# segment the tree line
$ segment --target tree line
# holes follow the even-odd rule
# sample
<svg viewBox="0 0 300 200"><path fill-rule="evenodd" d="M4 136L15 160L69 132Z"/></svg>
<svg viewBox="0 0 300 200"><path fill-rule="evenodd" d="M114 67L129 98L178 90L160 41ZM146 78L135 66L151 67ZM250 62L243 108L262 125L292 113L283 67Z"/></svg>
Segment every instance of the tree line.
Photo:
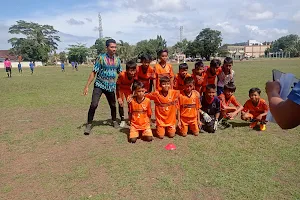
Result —
<svg viewBox="0 0 300 200"><path fill-rule="evenodd" d="M58 31L53 28L55 27L48 25L41 25L36 23L20 20L9 28L9 33L19 36L11 38L8 42L12 45L11 52L17 56L22 56L23 60L30 61L41 61L45 63L50 62L65 61L67 60L82 63L95 59L98 54L106 52L105 42L109 37L98 39L95 42L91 47L79 43L70 45L66 50L57 54L56 51L61 38L57 35ZM177 54L184 54L188 57L200 57L209 60L211 56L221 55L223 52L221 46L223 38L221 32L217 30L213 30L209 28L205 28L191 41L184 39L172 46L167 46L166 40L160 35L153 39L143 40L133 45L123 41L122 40L118 41L118 55L123 62L133 59L139 59L141 55L146 54L151 55L153 59L157 59L157 51L168 48L170 57L173 58ZM270 49L267 50L270 52L285 51L289 51L293 57L300 56L300 39L298 35L288 35L275 40L272 44Z"/></svg>

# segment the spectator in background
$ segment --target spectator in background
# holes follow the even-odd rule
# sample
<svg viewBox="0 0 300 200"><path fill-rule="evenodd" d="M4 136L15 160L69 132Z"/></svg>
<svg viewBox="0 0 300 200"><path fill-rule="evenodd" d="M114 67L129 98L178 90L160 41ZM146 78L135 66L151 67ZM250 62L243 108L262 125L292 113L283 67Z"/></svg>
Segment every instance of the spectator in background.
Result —
<svg viewBox="0 0 300 200"><path fill-rule="evenodd" d="M18 64L18 69L19 73L22 73L22 66L20 62Z"/></svg>
<svg viewBox="0 0 300 200"><path fill-rule="evenodd" d="M29 65L31 72L31 76L33 73L35 64L33 63L35 62L30 61Z"/></svg>
<svg viewBox="0 0 300 200"><path fill-rule="evenodd" d="M8 78L11 78L11 70L12 66L10 61L7 57L4 62L4 65Z"/></svg>
<svg viewBox="0 0 300 200"><path fill-rule="evenodd" d="M297 127L300 123L300 83L299 81L288 96L288 98L285 102L280 96L280 91L281 87L279 82L275 81L274 82L270 82L266 83L266 90L268 97L270 110L275 120L279 126L283 129L291 129Z"/></svg>

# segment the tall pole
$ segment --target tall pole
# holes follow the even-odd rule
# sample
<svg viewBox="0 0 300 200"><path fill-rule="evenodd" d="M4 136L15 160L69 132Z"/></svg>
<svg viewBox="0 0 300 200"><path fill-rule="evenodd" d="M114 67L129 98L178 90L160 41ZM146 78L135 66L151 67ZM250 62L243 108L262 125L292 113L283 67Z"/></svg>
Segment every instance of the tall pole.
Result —
<svg viewBox="0 0 300 200"><path fill-rule="evenodd" d="M180 42L182 42L183 38L183 26L180 26Z"/></svg>
<svg viewBox="0 0 300 200"><path fill-rule="evenodd" d="M99 24L99 28L98 26L99 32L99 39L102 39L103 37L103 33L102 22L102 18L100 12L98 14Z"/></svg>

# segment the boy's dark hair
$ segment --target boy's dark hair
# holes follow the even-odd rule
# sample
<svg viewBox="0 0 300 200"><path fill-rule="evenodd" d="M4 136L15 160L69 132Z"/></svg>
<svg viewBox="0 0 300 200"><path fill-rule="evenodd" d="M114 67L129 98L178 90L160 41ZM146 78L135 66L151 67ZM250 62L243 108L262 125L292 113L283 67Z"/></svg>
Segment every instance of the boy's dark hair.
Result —
<svg viewBox="0 0 300 200"><path fill-rule="evenodd" d="M136 62L132 61L128 61L126 64L126 70L135 69L136 69L137 65Z"/></svg>
<svg viewBox="0 0 300 200"><path fill-rule="evenodd" d="M214 84L210 84L206 86L206 90L208 90L212 89L216 90L216 86Z"/></svg>
<svg viewBox="0 0 300 200"><path fill-rule="evenodd" d="M219 67L221 63L219 59L213 59L212 61L211 59L210 66L210 67L214 68L218 68Z"/></svg>
<svg viewBox="0 0 300 200"><path fill-rule="evenodd" d="M191 84L191 83L194 84L194 80L193 77L186 77L184 80L184 85Z"/></svg>
<svg viewBox="0 0 300 200"><path fill-rule="evenodd" d="M183 70L188 69L188 64L186 63L181 63L179 66L179 70L185 69Z"/></svg>
<svg viewBox="0 0 300 200"><path fill-rule="evenodd" d="M231 82L227 84L224 86L224 91L227 90L234 92L236 91L236 85L235 87L234 83Z"/></svg>
<svg viewBox="0 0 300 200"><path fill-rule="evenodd" d="M108 46L112 43L116 44L116 41L113 39L109 39L107 40L106 41L106 47L110 47Z"/></svg>
<svg viewBox="0 0 300 200"><path fill-rule="evenodd" d="M167 53L168 55L168 50L167 49L163 49L159 51L158 51L157 55L160 56L161 56L162 53Z"/></svg>
<svg viewBox="0 0 300 200"><path fill-rule="evenodd" d="M195 63L195 68L205 67L204 66L204 64L202 60Z"/></svg>
<svg viewBox="0 0 300 200"><path fill-rule="evenodd" d="M137 81L137 80L133 82L132 87L132 91L136 91L134 90L138 89L144 88L144 83L140 81Z"/></svg>
<svg viewBox="0 0 300 200"><path fill-rule="evenodd" d="M260 95L261 94L261 90L258 88L251 88L249 91L249 95L251 95L251 94L256 92Z"/></svg>
<svg viewBox="0 0 300 200"><path fill-rule="evenodd" d="M164 76L160 78L160 84L168 82L170 82L170 78L166 76Z"/></svg>
<svg viewBox="0 0 300 200"><path fill-rule="evenodd" d="M233 64L233 59L230 57L226 57L224 60L223 64Z"/></svg>
<svg viewBox="0 0 300 200"><path fill-rule="evenodd" d="M152 59L150 55L146 54L141 56L141 61L145 60L146 61L151 61Z"/></svg>

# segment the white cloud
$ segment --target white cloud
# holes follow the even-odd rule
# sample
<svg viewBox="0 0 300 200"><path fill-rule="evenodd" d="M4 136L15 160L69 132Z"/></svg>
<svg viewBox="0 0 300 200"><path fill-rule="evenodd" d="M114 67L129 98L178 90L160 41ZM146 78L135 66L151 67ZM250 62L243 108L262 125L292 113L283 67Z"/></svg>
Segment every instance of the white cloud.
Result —
<svg viewBox="0 0 300 200"><path fill-rule="evenodd" d="M265 20L272 19L274 18L274 14L272 11L266 10L262 4L258 3L254 3L250 4L249 3L240 11L240 15L245 18L249 20Z"/></svg>
<svg viewBox="0 0 300 200"><path fill-rule="evenodd" d="M300 22L300 11L296 12L298 13L295 13L294 17L293 15L293 20L297 22Z"/></svg>
<svg viewBox="0 0 300 200"><path fill-rule="evenodd" d="M186 1L182 0L126 0L123 5L124 5L129 8L138 9L139 11L156 12L178 12L182 11L191 10Z"/></svg>
<svg viewBox="0 0 300 200"><path fill-rule="evenodd" d="M73 18L70 19L66 21L66 22L71 25L81 25L85 24L85 22L80 20L76 20Z"/></svg>
<svg viewBox="0 0 300 200"><path fill-rule="evenodd" d="M216 26L226 33L232 34L236 34L240 33L240 32L239 28L235 27L228 22L227 21L225 22L217 23Z"/></svg>
<svg viewBox="0 0 300 200"><path fill-rule="evenodd" d="M266 36L264 37L270 38L275 36L273 35L281 35L288 34L288 30L286 29L270 28L272 29L261 29L257 26L253 25L245 25L245 28L255 35Z"/></svg>

